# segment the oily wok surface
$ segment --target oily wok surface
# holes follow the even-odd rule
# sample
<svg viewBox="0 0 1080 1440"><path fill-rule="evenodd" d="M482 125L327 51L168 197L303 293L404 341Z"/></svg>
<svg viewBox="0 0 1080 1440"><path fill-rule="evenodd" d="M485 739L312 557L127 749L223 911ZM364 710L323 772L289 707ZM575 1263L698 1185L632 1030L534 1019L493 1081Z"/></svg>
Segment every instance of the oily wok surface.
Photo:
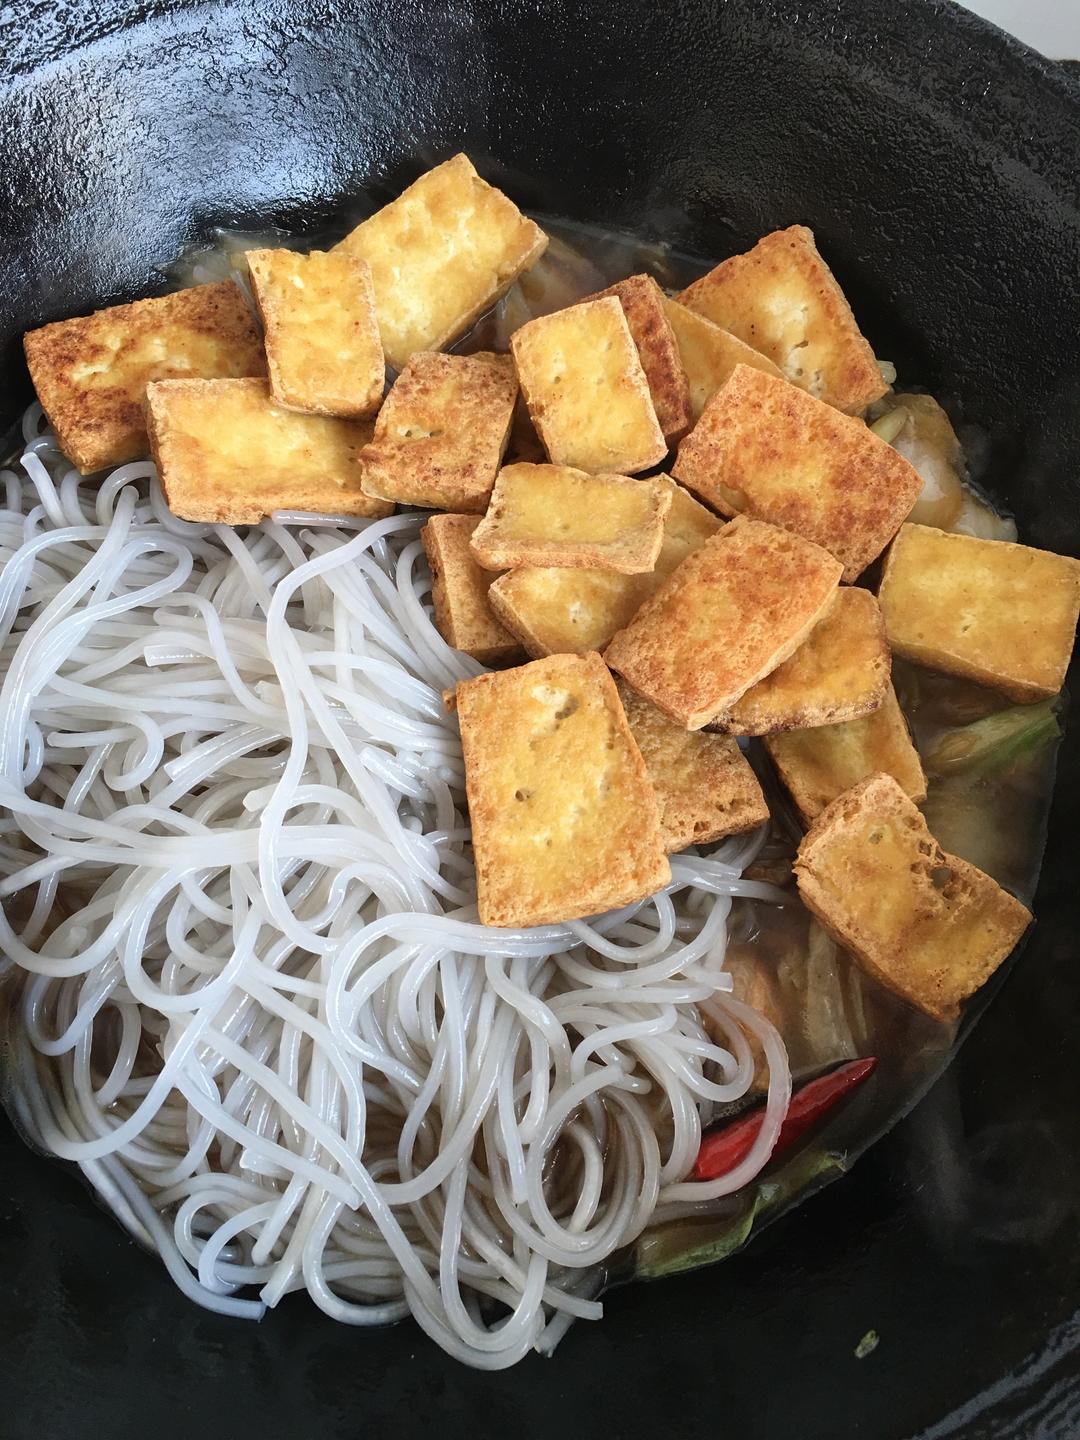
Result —
<svg viewBox="0 0 1080 1440"><path fill-rule="evenodd" d="M980 482L1016 514L1023 539L1074 554L1080 543L1080 220L1077 209L1080 100L1068 79L945 5L765 4L537 8L494 1L446 7L118 5L0 17L3 226L0 230L0 428L7 428L27 394L17 341L27 327L160 287L160 267L219 224L319 231L352 194L389 195L427 163L461 148L523 204L720 257L796 219L814 227L877 350L947 403L956 422L981 436ZM230 1406L269 1434L352 1434L376 1424L411 1431L639 1434L722 1422L755 1436L980 1434L993 1414L1000 1433L1067 1433L1079 1289L1080 1125L1075 1114L1076 892L1070 819L1080 786L1075 733L1066 736L1033 937L955 1063L916 1111L849 1176L721 1268L612 1293L602 1325L576 1328L556 1359L488 1378L460 1371L405 1329L358 1335L290 1305L255 1329L196 1312L60 1168L43 1164L5 1130L0 1141L0 1362L5 1434L190 1432L192 1422L222 1431ZM863 1361L852 1352L870 1328L881 1342Z"/></svg>

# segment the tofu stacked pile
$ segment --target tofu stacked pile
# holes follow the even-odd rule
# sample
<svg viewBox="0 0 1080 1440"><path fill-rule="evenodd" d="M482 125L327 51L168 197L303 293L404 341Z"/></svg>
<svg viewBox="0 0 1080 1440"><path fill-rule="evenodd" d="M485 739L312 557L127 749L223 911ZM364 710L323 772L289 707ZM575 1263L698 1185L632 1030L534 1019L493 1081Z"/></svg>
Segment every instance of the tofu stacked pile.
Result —
<svg viewBox="0 0 1080 1440"><path fill-rule="evenodd" d="M1031 916L987 875L937 847L917 809L926 781L890 681L891 654L994 687L1021 704L1057 694L1064 680L1080 606L1080 563L1046 552L905 523L923 488L918 472L862 418L889 388L842 292L803 226L773 233L671 298L644 274L518 328L509 355L445 353L545 250L545 234L460 155L433 169L328 252L254 251L247 257L266 344L234 284L205 286L46 327L26 337L36 390L66 452L86 472L153 450L169 506L183 518L241 525L282 510L380 517L402 504L436 510L424 529L437 625L448 643L494 669L457 687L482 922L520 927L581 917L643 899L670 881L669 853L762 825L769 807L737 737L759 736L807 827L794 868L803 900L871 975L939 1019L948 1020L1012 949ZM888 548L878 594L855 584Z"/></svg>

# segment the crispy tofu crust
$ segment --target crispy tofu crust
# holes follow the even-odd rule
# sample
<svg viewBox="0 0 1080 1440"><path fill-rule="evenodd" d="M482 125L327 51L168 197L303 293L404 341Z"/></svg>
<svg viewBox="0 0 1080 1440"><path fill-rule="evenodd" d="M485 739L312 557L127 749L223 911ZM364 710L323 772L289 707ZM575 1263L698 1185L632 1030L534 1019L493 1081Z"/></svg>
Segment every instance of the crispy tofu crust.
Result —
<svg viewBox="0 0 1080 1440"><path fill-rule="evenodd" d="M458 154L422 175L398 197L352 231L338 246L364 259L371 268L382 344L389 364L399 372L415 352L445 349L506 292L517 277L537 260L547 247L548 237L500 191L482 180L465 154Z"/></svg>
<svg viewBox="0 0 1080 1440"><path fill-rule="evenodd" d="M805 824L812 822L837 797L872 774L889 773L916 803L926 798L926 777L891 682L879 707L867 715L848 722L767 736L764 743Z"/></svg>
<svg viewBox="0 0 1080 1440"><path fill-rule="evenodd" d="M499 473L486 514L472 537L473 555L485 569L503 570L526 565L578 569L610 569L626 575L652 571L660 551L665 520L671 504L670 487L655 480L638 480L618 475L590 474L564 466L520 464L507 466Z"/></svg>
<svg viewBox="0 0 1080 1440"><path fill-rule="evenodd" d="M647 897L670 881L670 869L662 841L658 804L613 681L598 654L551 657L509 671L491 672L458 685L457 696L477 878L479 918L485 924L502 928L554 923L600 912Z"/></svg>
<svg viewBox="0 0 1080 1440"><path fill-rule="evenodd" d="M724 261L677 297L680 303L707 318L770 358L791 382L845 413L860 413L888 390L869 343L863 337L841 288L817 250L812 231L801 225L766 235L750 251Z"/></svg>
<svg viewBox="0 0 1080 1440"><path fill-rule="evenodd" d="M1072 651L1080 605L1080 563L1076 559L1014 543L953 534L917 524L903 525L886 559L879 595L889 640L896 653L929 668L961 676L996 689L1021 704L1055 696L1062 687Z"/></svg>
<svg viewBox="0 0 1080 1440"><path fill-rule="evenodd" d="M500 624L488 602L488 591L496 575L477 566L468 544L480 517L461 514L436 514L429 519L421 531L421 538L432 574L432 595L437 629L448 644L490 666L521 662L524 657L520 642Z"/></svg>
<svg viewBox="0 0 1080 1440"><path fill-rule="evenodd" d="M414 354L391 389L376 420L373 439L362 452L363 483L366 493L379 498L463 513L484 513L508 440L518 389L511 357L484 352L466 356L431 353Z"/></svg>
<svg viewBox="0 0 1080 1440"><path fill-rule="evenodd" d="M595 299L614 296L620 301L645 374L656 417L669 445L681 438L689 429L695 416L692 412L690 384L673 327L666 310L667 301L657 282L650 275L640 274L624 279L588 298Z"/></svg>
<svg viewBox="0 0 1080 1440"><path fill-rule="evenodd" d="M665 299L665 311L676 340L681 360L688 382L692 421L696 423L709 399L725 384L738 364L745 364L778 378L784 378L781 371L770 359L703 316L670 299Z"/></svg>
<svg viewBox="0 0 1080 1440"><path fill-rule="evenodd" d="M298 411L352 418L366 418L379 410L385 387L385 362L379 335L370 270L365 260L344 250L301 254L286 249L255 249L246 253L255 299L263 321L270 383L273 395L281 404Z"/></svg>
<svg viewBox="0 0 1080 1440"><path fill-rule="evenodd" d="M604 658L639 692L687 729L699 729L715 715L729 708L752 686L792 655L828 606L840 578L841 564L811 542L759 521L739 516L686 558L665 583L609 645Z"/></svg>
<svg viewBox="0 0 1080 1440"><path fill-rule="evenodd" d="M634 474L660 462L668 450L652 401L648 383L620 299L608 297L578 304L531 321L511 335L511 346L521 387L532 420L552 463L592 472Z"/></svg>
<svg viewBox="0 0 1080 1440"><path fill-rule="evenodd" d="M658 798L663 843L670 854L691 845L706 844L755 828L769 819L769 810L754 772L733 738L684 729L620 681L619 690L628 721Z"/></svg>
<svg viewBox="0 0 1080 1440"><path fill-rule="evenodd" d="M922 479L910 463L860 421L847 417L789 384L741 364L708 404L693 431L682 442L672 472L676 479L724 514L746 513L812 539L843 562L845 580L852 581L885 549L922 491Z"/></svg>
<svg viewBox="0 0 1080 1440"><path fill-rule="evenodd" d="M258 329L237 284L228 280L98 311L88 316L59 321L28 333L24 338L25 354L35 390L64 452L84 475L149 454L144 406L148 382L176 378L254 377L266 375L266 362Z"/></svg>
<svg viewBox="0 0 1080 1440"><path fill-rule="evenodd" d="M655 477L672 495L659 554L652 572L627 576L612 571L559 569L548 567L521 567L502 576L490 587L489 602L503 624L519 637L528 653L536 658L555 653L583 653L589 650L603 650L618 630L626 626L643 603L687 556L721 528L721 521L665 475Z"/></svg>
<svg viewBox="0 0 1080 1440"><path fill-rule="evenodd" d="M955 1020L961 1004L980 988L1012 951L1031 921L1030 911L986 874L962 859L944 852L930 833L919 810L890 775L873 774L836 799L815 822L802 841L794 866L802 901L870 976L940 1022Z"/></svg>
<svg viewBox="0 0 1080 1440"><path fill-rule="evenodd" d="M237 525L256 522L278 509L379 517L392 513L393 505L369 497L360 489L360 450L370 434L369 422L299 414L281 407L271 396L268 381L255 379L175 380L151 383L146 394L151 446L167 502L174 513L188 520Z"/></svg>
<svg viewBox="0 0 1080 1440"><path fill-rule="evenodd" d="M871 713L882 705L890 682L891 656L879 607L872 593L855 587L840 587L825 613L793 656L747 692L729 711L714 718L709 728L736 735L766 735L779 732L834 725Z"/></svg>

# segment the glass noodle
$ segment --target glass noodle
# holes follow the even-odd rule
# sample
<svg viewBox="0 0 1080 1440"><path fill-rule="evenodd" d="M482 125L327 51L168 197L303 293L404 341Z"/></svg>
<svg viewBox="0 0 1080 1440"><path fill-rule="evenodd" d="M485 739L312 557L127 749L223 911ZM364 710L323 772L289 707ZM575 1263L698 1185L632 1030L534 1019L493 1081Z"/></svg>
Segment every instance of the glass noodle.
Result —
<svg viewBox="0 0 1080 1440"><path fill-rule="evenodd" d="M783 904L783 891L741 877L763 835L674 857L672 885L649 901L590 921L523 931L492 931L477 923L460 739L440 693L480 667L446 646L432 624L417 514L376 521L284 514L248 531L185 523L166 510L151 464L139 461L89 485L63 460L36 407L26 415L24 454L3 476L0 522L0 951L7 1005L5 1101L23 1132L44 1151L75 1163L132 1234L159 1253L180 1288L209 1309L253 1318L297 1289L342 1322L368 1326L411 1315L451 1355L493 1369L554 1345L573 1318L597 1318L604 1267L658 1216L678 1216L745 1185L768 1159L790 1092L786 1051L771 1024L732 996L723 963L732 897ZM756 1063L748 1036L769 1067L766 1120L747 1160L720 1181L687 1182L704 1123L749 1092Z"/></svg>

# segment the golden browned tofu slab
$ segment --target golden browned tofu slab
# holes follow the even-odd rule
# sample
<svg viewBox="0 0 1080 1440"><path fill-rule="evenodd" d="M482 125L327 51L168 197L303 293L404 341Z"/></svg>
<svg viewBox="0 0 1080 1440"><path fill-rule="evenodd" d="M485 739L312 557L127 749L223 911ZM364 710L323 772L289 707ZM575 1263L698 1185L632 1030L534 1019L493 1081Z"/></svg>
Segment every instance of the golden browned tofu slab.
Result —
<svg viewBox="0 0 1080 1440"><path fill-rule="evenodd" d="M267 364L255 322L238 287L230 280L98 311L89 316L57 322L28 333L23 339L27 362L38 397L66 455L85 474L149 454L144 407L147 383L161 379L263 376Z"/></svg>
<svg viewBox="0 0 1080 1440"><path fill-rule="evenodd" d="M824 612L840 579L841 565L819 546L781 529L740 516L691 553L608 646L604 657L637 691L686 728L699 729L790 656Z"/></svg>
<svg viewBox="0 0 1080 1440"><path fill-rule="evenodd" d="M879 607L872 593L855 587L840 587L826 611L794 655L748 691L728 712L715 717L710 727L735 735L765 735L784 731L834 725L866 715L881 706L890 682L891 656Z"/></svg>
<svg viewBox="0 0 1080 1440"><path fill-rule="evenodd" d="M794 867L801 897L825 928L874 979L939 1021L953 1021L961 1004L979 989L1011 952L1032 920L1029 911L988 876L964 860L944 852L931 835L919 810L890 775L874 774L835 800L811 827L801 844Z"/></svg>
<svg viewBox="0 0 1080 1440"><path fill-rule="evenodd" d="M816 248L812 231L800 225L766 235L750 252L726 260L683 292L678 300L769 357L790 381L830 405L849 413L859 413L888 390L869 343L863 338L844 294Z"/></svg>
<svg viewBox="0 0 1080 1440"><path fill-rule="evenodd" d="M666 579L689 554L696 550L721 529L724 523L718 516L697 501L687 490L664 475L657 475L656 479L670 488L671 504L664 525L664 537L655 570L660 577Z"/></svg>
<svg viewBox="0 0 1080 1440"><path fill-rule="evenodd" d="M1022 704L1057 695L1062 686L1074 644L1080 601L1080 561L1020 544L946 533L923 525L907 524L901 529L887 557L879 594L889 640L896 653L929 668L958 675L995 688Z"/></svg>
<svg viewBox="0 0 1080 1440"><path fill-rule="evenodd" d="M495 575L478 567L471 553L470 539L480 517L461 514L436 514L422 528L421 537L432 573L432 595L437 629L448 644L486 664L494 666L517 662L524 658L520 642L499 623L488 602L488 592Z"/></svg>
<svg viewBox="0 0 1080 1440"><path fill-rule="evenodd" d="M765 745L804 822L809 823L836 798L869 775L883 772L893 776L915 802L926 798L926 779L891 682L880 706L869 714L848 722L766 736Z"/></svg>
<svg viewBox="0 0 1080 1440"><path fill-rule="evenodd" d="M665 311L666 300L658 284L651 276L639 274L620 281L589 299L614 296L620 301L645 374L657 419L666 440L671 443L683 437L692 423L690 386L674 330Z"/></svg>
<svg viewBox="0 0 1080 1440"><path fill-rule="evenodd" d="M516 278L542 255L548 237L500 191L482 180L465 154L459 154L422 175L397 198L351 232L339 246L367 261L372 273L380 333L387 361L399 371L416 351L443 350L504 294Z"/></svg>
<svg viewBox="0 0 1080 1440"><path fill-rule="evenodd" d="M610 673L597 654L551 657L509 671L491 672L460 684L457 690L481 923L494 926L532 926L591 915L647 897L671 880L662 839L657 801Z"/></svg>
<svg viewBox="0 0 1080 1440"><path fill-rule="evenodd" d="M782 379L780 370L771 360L703 316L672 300L665 300L666 314L676 340L681 360L688 382L692 419L695 424L709 399L725 384L738 364L745 364Z"/></svg>
<svg viewBox="0 0 1080 1440"><path fill-rule="evenodd" d="M489 592L489 606L505 627L518 637L528 654L535 658L562 653L582 653L603 648L619 628L627 624L655 587L654 573L623 575L611 570L574 570L542 566L527 566L514 569L494 580Z"/></svg>
<svg viewBox="0 0 1080 1440"><path fill-rule="evenodd" d="M768 820L769 811L754 771L733 738L683 729L621 681L619 691L632 734L640 750L659 803L662 838L668 852L680 851L691 845L712 843L729 835L750 830Z"/></svg>
<svg viewBox="0 0 1080 1440"><path fill-rule="evenodd" d="M564 466L517 464L504 467L495 484L488 510L472 537L472 552L483 568L503 570L518 566L545 566L576 569L608 569L629 575L652 570L660 551L665 520L671 504L670 486L657 480L638 480L618 475L590 474Z"/></svg>
<svg viewBox="0 0 1080 1440"><path fill-rule="evenodd" d="M481 513L486 509L508 439L518 389L511 357L482 352L467 356L432 353L414 354L392 387L375 422L374 436L362 454L365 491L382 499L464 513Z"/></svg>
<svg viewBox="0 0 1080 1440"><path fill-rule="evenodd" d="M815 541L843 562L845 580L852 581L885 549L921 492L922 480L910 463L860 421L843 415L784 381L740 364L722 389L709 401L698 423L681 444L672 475L701 498L725 514L747 513Z"/></svg>
<svg viewBox="0 0 1080 1440"><path fill-rule="evenodd" d="M155 382L147 388L147 410L151 445L167 503L175 514L190 520L236 525L257 522L278 509L379 517L392 513L393 505L369 497L361 490L359 453L370 432L370 423L302 414L286 409L273 399L267 381L254 379Z"/></svg>
<svg viewBox="0 0 1080 1440"><path fill-rule="evenodd" d="M255 249L246 253L253 291L263 321L270 382L273 394L281 404L299 411L362 419L377 412L385 389L385 363L378 328L370 270L365 261L348 251L312 252L306 255L283 249Z"/></svg>
<svg viewBox="0 0 1080 1440"><path fill-rule="evenodd" d="M611 296L569 307L529 322L511 335L511 346L521 387L532 420L552 463L592 472L634 474L661 461L668 450L653 404L648 383L620 301Z"/></svg>
<svg viewBox="0 0 1080 1440"><path fill-rule="evenodd" d="M571 570L546 567L520 567L498 578L489 591L489 603L504 625L519 637L529 654L538 657L555 653L583 653L589 650L603 650L617 631L628 624L642 603L693 550L718 531L723 523L665 475L654 477L668 489L671 496L659 555L651 572L628 576L607 570Z"/></svg>

